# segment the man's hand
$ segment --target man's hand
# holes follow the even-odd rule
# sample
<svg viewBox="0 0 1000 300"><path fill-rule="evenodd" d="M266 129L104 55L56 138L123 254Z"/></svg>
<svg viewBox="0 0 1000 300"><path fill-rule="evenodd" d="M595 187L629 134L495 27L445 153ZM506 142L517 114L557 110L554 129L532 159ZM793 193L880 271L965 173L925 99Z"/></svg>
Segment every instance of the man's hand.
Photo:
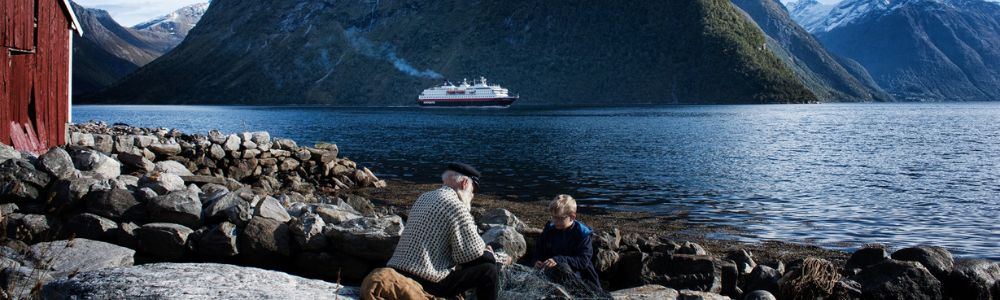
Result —
<svg viewBox="0 0 1000 300"><path fill-rule="evenodd" d="M535 263L535 268L544 269L555 267L558 264L555 260L550 258L544 261L540 261Z"/></svg>

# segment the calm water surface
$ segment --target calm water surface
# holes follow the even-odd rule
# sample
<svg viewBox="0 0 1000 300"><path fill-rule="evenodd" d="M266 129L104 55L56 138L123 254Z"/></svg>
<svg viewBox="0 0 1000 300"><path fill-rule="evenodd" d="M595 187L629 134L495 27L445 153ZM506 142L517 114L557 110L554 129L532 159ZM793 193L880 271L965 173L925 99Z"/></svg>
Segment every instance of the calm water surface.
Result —
<svg viewBox="0 0 1000 300"><path fill-rule="evenodd" d="M547 199L558 193L570 193L584 204L676 216L708 226L734 226L746 232L729 238L751 241L775 239L813 243L846 250L864 243L883 243L895 247L922 244L946 246L958 255L1000 259L1000 103L968 104L870 104L642 107L569 109L561 108L464 109L150 106L75 106L73 121L99 120L136 126L178 128L187 133L203 133L214 127L228 133L263 129L275 136L293 138L303 145L321 141L338 143L342 154L370 168L381 177L424 182L437 181L443 162L456 160L470 163L485 173L483 191L523 200Z"/></svg>

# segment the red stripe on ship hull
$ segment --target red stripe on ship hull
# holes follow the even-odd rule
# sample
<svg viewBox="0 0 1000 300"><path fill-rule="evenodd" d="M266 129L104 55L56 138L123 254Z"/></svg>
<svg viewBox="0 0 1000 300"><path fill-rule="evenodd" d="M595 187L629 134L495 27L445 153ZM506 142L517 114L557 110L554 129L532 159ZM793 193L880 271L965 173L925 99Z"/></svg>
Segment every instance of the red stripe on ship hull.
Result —
<svg viewBox="0 0 1000 300"><path fill-rule="evenodd" d="M518 98L449 98L447 99L420 99L416 101L421 102L431 101L438 102L457 102L461 101L462 102L477 101L484 102L502 100L514 100Z"/></svg>

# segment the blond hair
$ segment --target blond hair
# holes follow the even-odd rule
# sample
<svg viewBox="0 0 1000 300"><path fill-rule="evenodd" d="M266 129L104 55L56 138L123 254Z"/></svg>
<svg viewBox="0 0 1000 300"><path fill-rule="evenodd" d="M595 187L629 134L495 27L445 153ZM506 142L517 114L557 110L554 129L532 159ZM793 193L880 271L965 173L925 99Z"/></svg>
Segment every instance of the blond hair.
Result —
<svg viewBox="0 0 1000 300"><path fill-rule="evenodd" d="M576 200L572 196L565 194L560 194L555 197L549 204L549 212L556 214L560 214L567 213L573 216L576 216L577 206Z"/></svg>

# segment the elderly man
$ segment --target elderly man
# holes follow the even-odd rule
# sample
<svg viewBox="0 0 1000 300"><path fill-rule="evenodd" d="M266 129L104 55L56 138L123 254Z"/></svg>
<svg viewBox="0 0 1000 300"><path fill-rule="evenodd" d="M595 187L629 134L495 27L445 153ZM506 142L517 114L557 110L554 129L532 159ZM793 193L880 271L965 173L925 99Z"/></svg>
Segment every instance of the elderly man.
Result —
<svg viewBox="0 0 1000 300"><path fill-rule="evenodd" d="M404 230L388 266L420 283L426 292L438 297L451 297L461 294L470 289L475 289L477 298L483 300L496 299L497 295L499 269L492 248L486 245L479 235L470 211L473 192L478 189L480 173L471 166L460 163L451 163L442 175L443 186L439 189L422 194L412 207Z"/></svg>

